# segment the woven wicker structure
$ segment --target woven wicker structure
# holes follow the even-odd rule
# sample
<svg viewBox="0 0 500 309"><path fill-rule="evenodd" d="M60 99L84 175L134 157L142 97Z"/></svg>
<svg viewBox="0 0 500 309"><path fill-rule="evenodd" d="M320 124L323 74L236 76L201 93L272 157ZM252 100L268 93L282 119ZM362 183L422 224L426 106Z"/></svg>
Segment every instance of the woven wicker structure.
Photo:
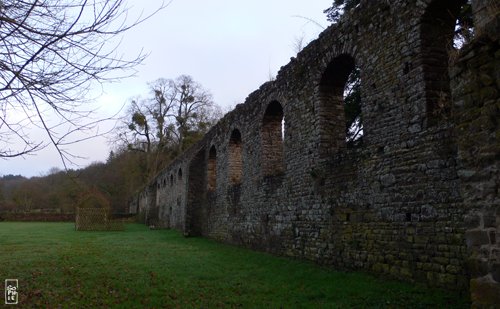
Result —
<svg viewBox="0 0 500 309"><path fill-rule="evenodd" d="M111 219L107 209L101 208L77 208L75 219L75 229L78 231L115 231L124 230L124 225L122 219L113 220Z"/></svg>
<svg viewBox="0 0 500 309"><path fill-rule="evenodd" d="M117 219L115 220L111 218L111 209L109 201L104 194L94 187L81 195L77 204L75 220L75 229L79 231L111 231L124 230L123 219Z"/></svg>

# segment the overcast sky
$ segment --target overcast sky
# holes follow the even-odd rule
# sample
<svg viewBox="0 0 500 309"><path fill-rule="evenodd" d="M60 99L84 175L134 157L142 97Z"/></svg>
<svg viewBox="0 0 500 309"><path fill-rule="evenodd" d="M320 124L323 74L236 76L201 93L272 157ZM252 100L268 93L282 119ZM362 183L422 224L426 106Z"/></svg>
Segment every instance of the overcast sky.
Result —
<svg viewBox="0 0 500 309"><path fill-rule="evenodd" d="M212 93L215 102L225 110L234 105L243 102L248 94L255 90L272 76L296 54L294 43L299 37L305 37L307 42L315 38L322 30L318 25L308 22L306 18L316 21L325 27L328 25L323 10L332 4L332 0L316 0L312 1L294 0L253 0L245 1L223 0L173 0L170 5L151 19L126 33L120 46L120 51L133 58L142 49L151 54L138 69L137 75L119 83L104 85L104 93L97 98L96 104L99 108L100 118L115 114L131 96L147 95L147 82L160 78L174 78L183 74L190 75ZM4 160L0 159L0 175L19 174L29 177L43 175L53 167L62 168L62 164L53 146L33 155L20 158ZM77 160L78 165L69 166L75 169L84 167L93 162L106 160L111 147L105 138L97 138L90 141L74 145L69 150L83 159ZM151 12L157 6L159 1L128 1L134 12L146 11Z"/></svg>

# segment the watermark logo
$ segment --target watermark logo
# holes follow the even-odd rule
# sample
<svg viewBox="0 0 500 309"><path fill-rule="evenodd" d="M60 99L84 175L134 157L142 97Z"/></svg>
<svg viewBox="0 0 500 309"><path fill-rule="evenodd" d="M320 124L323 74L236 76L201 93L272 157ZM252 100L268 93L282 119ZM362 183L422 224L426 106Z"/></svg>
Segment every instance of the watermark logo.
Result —
<svg viewBox="0 0 500 309"><path fill-rule="evenodd" d="M5 304L9 305L12 304L18 304L18 279L6 279L5 282Z"/></svg>

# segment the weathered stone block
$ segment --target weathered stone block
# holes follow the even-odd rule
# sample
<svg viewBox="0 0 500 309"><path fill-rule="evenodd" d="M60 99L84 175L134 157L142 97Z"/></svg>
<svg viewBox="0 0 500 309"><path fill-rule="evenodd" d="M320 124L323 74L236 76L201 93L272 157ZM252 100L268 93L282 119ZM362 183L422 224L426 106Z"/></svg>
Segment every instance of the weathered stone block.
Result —
<svg viewBox="0 0 500 309"><path fill-rule="evenodd" d="M487 87L480 90L480 96L481 100L486 101L492 99L496 99L498 96L498 92L495 88L491 87Z"/></svg>
<svg viewBox="0 0 500 309"><path fill-rule="evenodd" d="M454 275L443 273L437 275L438 282L440 286L455 286L456 280L456 276Z"/></svg>
<svg viewBox="0 0 500 309"><path fill-rule="evenodd" d="M446 267L446 272L453 274L457 274L459 273L461 269L458 267L453 265L449 265L447 266Z"/></svg>
<svg viewBox="0 0 500 309"><path fill-rule="evenodd" d="M495 79L492 77L488 75L483 73L484 74L480 74L479 78L482 84L486 86L488 86L494 83Z"/></svg>
<svg viewBox="0 0 500 309"><path fill-rule="evenodd" d="M477 171L473 170L460 170L457 172L458 176L459 176L467 180L476 175Z"/></svg>
<svg viewBox="0 0 500 309"><path fill-rule="evenodd" d="M423 205L421 208L421 212L420 217L421 215L422 220L429 220L434 218L437 216L437 212L435 208L430 205L426 204L428 205Z"/></svg>
<svg viewBox="0 0 500 309"><path fill-rule="evenodd" d="M498 263L494 263L491 268L491 273L494 280L498 283L500 283L500 262L496 262Z"/></svg>
<svg viewBox="0 0 500 309"><path fill-rule="evenodd" d="M489 238L487 232L483 230L470 230L465 233L465 237L467 245L469 248L475 246L480 246L485 244L489 244Z"/></svg>
<svg viewBox="0 0 500 309"><path fill-rule="evenodd" d="M478 215L480 214L470 214L466 216L464 221L465 221L467 228L471 229L478 228L480 227L481 217Z"/></svg>
<svg viewBox="0 0 500 309"><path fill-rule="evenodd" d="M434 262L439 264L442 265L448 265L449 263L449 259L444 257L435 257L433 260Z"/></svg>
<svg viewBox="0 0 500 309"><path fill-rule="evenodd" d="M483 215L483 227L486 228L495 228L497 227L496 220L497 219L495 215L491 213L486 213L488 214Z"/></svg>
<svg viewBox="0 0 500 309"><path fill-rule="evenodd" d="M490 239L490 243L491 245L495 245L497 241L496 238L496 230L492 229L491 228L488 232L489 237Z"/></svg>
<svg viewBox="0 0 500 309"><path fill-rule="evenodd" d="M400 267L396 266L392 266L389 271L390 275L391 275L395 277L399 277L400 273Z"/></svg>
<svg viewBox="0 0 500 309"><path fill-rule="evenodd" d="M400 275L404 278L409 279L413 277L413 273L411 269L403 267L403 268L400 269Z"/></svg>
<svg viewBox="0 0 500 309"><path fill-rule="evenodd" d="M471 294L472 306L476 308L480 307L493 308L499 304L500 304L500 285L497 283L489 281L486 279L481 278L479 279L471 279L470 284L470 290Z"/></svg>
<svg viewBox="0 0 500 309"><path fill-rule="evenodd" d="M467 261L467 269L470 274L472 278L476 278L485 276L489 271L489 269L487 260L478 258L469 258Z"/></svg>
<svg viewBox="0 0 500 309"><path fill-rule="evenodd" d="M393 185L396 181L396 177L392 174L387 174L380 177L380 182L383 187L389 187Z"/></svg>

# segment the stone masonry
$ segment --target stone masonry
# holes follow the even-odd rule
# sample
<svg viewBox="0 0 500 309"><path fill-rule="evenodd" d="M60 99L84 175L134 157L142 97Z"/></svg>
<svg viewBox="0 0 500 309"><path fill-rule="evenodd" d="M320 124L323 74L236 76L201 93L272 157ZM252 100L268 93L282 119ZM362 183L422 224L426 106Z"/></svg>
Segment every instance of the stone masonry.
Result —
<svg viewBox="0 0 500 309"><path fill-rule="evenodd" d="M384 1L363 0L359 6L345 14L339 23L330 27L279 71L276 80L264 84L222 119L196 144L180 156L134 197L130 204L130 212L137 212L146 223L181 230L187 236L200 236L276 254L312 260L339 269L362 270L460 291L470 291L474 307L498 306L500 302L500 219L499 179L500 175L500 53L499 49L500 9L497 0L472 0L475 21L474 40L457 51L451 45L457 13L463 3L455 0L408 0ZM349 74L356 67L360 68L364 133L362 141L353 146L347 145L342 94Z"/></svg>

